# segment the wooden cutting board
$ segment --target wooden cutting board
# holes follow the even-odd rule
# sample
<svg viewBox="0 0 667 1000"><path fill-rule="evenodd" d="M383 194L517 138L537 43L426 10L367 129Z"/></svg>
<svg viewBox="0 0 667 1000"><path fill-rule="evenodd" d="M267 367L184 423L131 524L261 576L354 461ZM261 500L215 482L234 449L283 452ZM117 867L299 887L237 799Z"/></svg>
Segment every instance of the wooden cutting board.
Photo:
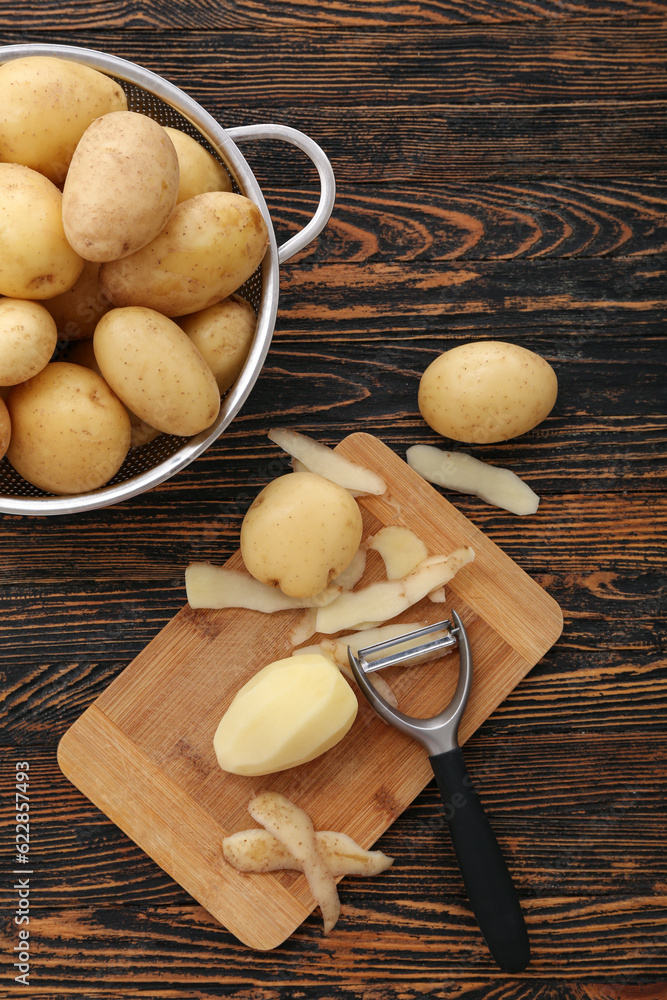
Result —
<svg viewBox="0 0 667 1000"><path fill-rule="evenodd" d="M341 744L308 764L265 778L234 777L219 770L213 750L213 734L234 693L258 668L289 653L288 632L302 613L289 611L269 616L245 610L193 611L187 604L64 734L57 754L62 771L79 789L221 923L248 946L264 950L281 944L315 907L304 876L294 873L241 875L224 862L220 841L229 833L256 825L247 814L248 799L260 789L277 789L310 812L316 828L341 830L369 849L433 777L425 752L413 741L381 722L362 697L358 717ZM460 614L471 641L474 669L472 689L459 734L464 743L560 636L563 616L555 601L461 513L374 436L353 433L337 447L342 454L379 472L389 484L388 495L360 499L367 534L386 524L404 524L423 537L431 554L446 553L462 545L472 545L477 557L448 585L445 605L426 600L397 620L431 624L447 617L452 607ZM459 665L456 651L431 666L394 667L384 673L405 711L420 716L436 714L452 696ZM382 561L373 551L362 583L383 577ZM227 564L241 568L238 552Z"/></svg>

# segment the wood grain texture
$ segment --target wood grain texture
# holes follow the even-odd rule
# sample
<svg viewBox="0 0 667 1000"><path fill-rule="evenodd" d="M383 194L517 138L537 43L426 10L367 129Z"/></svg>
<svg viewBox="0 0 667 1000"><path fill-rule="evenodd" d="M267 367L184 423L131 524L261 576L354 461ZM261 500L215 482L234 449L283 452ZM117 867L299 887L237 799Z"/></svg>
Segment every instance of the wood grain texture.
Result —
<svg viewBox="0 0 667 1000"><path fill-rule="evenodd" d="M286 46L284 34L265 24L258 31L193 31L184 50L180 45L180 33L172 21L164 29L128 35L126 31L87 32L81 40L70 32L55 30L33 40L63 44L83 44L147 65L208 104L237 107L248 101L276 107L305 106L316 108L335 100L348 109L358 105L355 94L363 93L366 104L417 106L455 102L470 106L480 102L536 103L570 101L572 94L606 104L615 99L625 104L639 100L657 101L665 98L664 59L667 46L667 31L662 20L636 21L631 26L572 21L508 26L485 24L483 28L454 27L434 34L432 27L363 31L331 28L318 34L294 33ZM0 30L0 45L28 40ZM172 13L183 12L182 3Z"/></svg>
<svg viewBox="0 0 667 1000"><path fill-rule="evenodd" d="M664 805L666 660L664 651L665 467L664 345L667 232L665 0L448 0L314 3L308 0L66 2L0 2L0 44L59 41L103 49L143 64L191 92L224 125L276 120L302 128L326 148L339 182L335 212L322 237L281 270L280 311L268 363L240 417L209 452L170 482L119 507L70 518L0 518L0 819L5 862L14 833L7 783L17 760L29 758L33 772L33 973L28 995L44 1000L221 997L262 1000L663 1000L666 994ZM466 759L530 908L537 959L526 978L498 976L480 947L445 836L436 788L430 783L380 840L397 862L386 879L344 881L341 935L323 943L317 914L278 950L256 960L63 778L56 763L57 740L184 604L183 569L193 557L223 561L236 550L242 515L259 488L287 467L265 433L277 418L333 446L355 429L375 433L401 457L411 443L440 443L417 414L416 389L422 369L444 347L478 337L511 340L544 354L559 372L560 397L550 419L523 439L472 451L525 477L543 498L535 518L514 519L467 496L444 494L558 600L566 619L561 640L466 743ZM306 224L318 202L315 171L282 143L244 147L270 207L280 243ZM0 884L2 953L9 957L15 942L11 880ZM20 988L4 968L0 997L16 997Z"/></svg>
<svg viewBox="0 0 667 1000"><path fill-rule="evenodd" d="M60 5L51 0L39 4L31 0L21 5L19 13L4 0L0 6L0 16L13 31L42 32L51 29L62 29L64 23L77 30L172 28L217 30L230 28L314 31L315 35L343 26L351 28L402 27L412 25L447 27L470 23L492 24L530 21L564 22L575 17L584 20L657 19L665 14L663 0L588 0L584 3L567 0L536 0L530 3L521 3L516 0L478 0L473 5L461 0L431 0L427 3L419 3L414 0L397 4L390 0L370 6L357 0L340 0L332 8L297 0L268 5L258 0L228 0L215 4L205 0L184 0L175 7L163 2L151 4L143 0L124 0L118 4L103 0L99 3L85 2Z"/></svg>

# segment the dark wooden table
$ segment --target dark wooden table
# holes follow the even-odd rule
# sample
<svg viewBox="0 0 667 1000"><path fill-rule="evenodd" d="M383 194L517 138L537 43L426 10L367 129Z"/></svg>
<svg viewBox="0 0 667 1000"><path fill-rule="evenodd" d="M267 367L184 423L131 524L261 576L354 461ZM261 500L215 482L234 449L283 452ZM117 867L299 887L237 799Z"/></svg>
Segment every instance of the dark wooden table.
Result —
<svg viewBox="0 0 667 1000"><path fill-rule="evenodd" d="M497 0L384 3L208 2L0 2L0 43L55 42L98 48L145 65L185 89L225 126L275 121L300 128L319 142L331 157L338 183L337 203L326 233L281 271L281 304L269 360L245 409L211 451L163 486L112 509L56 518L0 517L0 665L2 681L2 951L8 966L0 996L40 998L199 998L412 1000L416 998L652 1000L667 996L665 802L665 662L663 655L665 321L667 238L667 4L662 0ZM223 560L235 550L243 511L281 463L265 432L277 420L333 445L352 430L369 430L401 454L415 442L440 443L418 415L416 396L420 373L442 349L477 338L509 340L544 354L559 374L559 402L543 426L514 441L471 451L521 474L543 498L537 515L522 520L459 494L449 498L558 600L566 616L563 637L467 744L466 758L513 870L529 923L534 957L525 975L503 976L488 957L468 908L432 784L394 824L378 845L398 860L387 877L343 882L341 924L325 939L317 913L284 945L265 955L242 947L62 777L56 761L57 740L185 602L183 572L190 559ZM290 148L268 143L247 153L268 201L280 242L305 224L318 201L317 178L306 160ZM21 760L29 761L31 806L30 987L14 983L14 770Z"/></svg>

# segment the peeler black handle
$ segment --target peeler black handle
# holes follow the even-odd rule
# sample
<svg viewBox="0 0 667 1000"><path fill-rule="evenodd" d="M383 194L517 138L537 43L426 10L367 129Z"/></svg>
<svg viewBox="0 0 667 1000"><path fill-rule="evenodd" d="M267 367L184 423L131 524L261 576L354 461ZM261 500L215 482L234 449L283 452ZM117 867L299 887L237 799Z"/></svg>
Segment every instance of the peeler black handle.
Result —
<svg viewBox="0 0 667 1000"><path fill-rule="evenodd" d="M490 952L500 968L507 972L519 972L527 967L530 957L529 940L518 896L500 848L478 795L468 774L461 749L456 748L429 758L440 791L455 852L472 909Z"/></svg>

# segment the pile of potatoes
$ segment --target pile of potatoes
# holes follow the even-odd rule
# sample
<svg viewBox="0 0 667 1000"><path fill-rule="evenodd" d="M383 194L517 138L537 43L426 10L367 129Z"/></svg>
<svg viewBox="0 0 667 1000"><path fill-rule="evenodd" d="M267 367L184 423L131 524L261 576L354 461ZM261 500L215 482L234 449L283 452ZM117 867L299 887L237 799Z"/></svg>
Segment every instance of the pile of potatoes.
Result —
<svg viewBox="0 0 667 1000"><path fill-rule="evenodd" d="M224 166L191 136L128 109L125 93L114 80L85 65L54 57L31 56L0 64L0 451L27 482L52 494L77 494L100 488L117 473L129 450L162 433L191 437L211 426L219 413L221 396L238 377L254 336L256 317L251 305L236 293L261 263L268 246L268 227L257 205L234 191Z"/></svg>

